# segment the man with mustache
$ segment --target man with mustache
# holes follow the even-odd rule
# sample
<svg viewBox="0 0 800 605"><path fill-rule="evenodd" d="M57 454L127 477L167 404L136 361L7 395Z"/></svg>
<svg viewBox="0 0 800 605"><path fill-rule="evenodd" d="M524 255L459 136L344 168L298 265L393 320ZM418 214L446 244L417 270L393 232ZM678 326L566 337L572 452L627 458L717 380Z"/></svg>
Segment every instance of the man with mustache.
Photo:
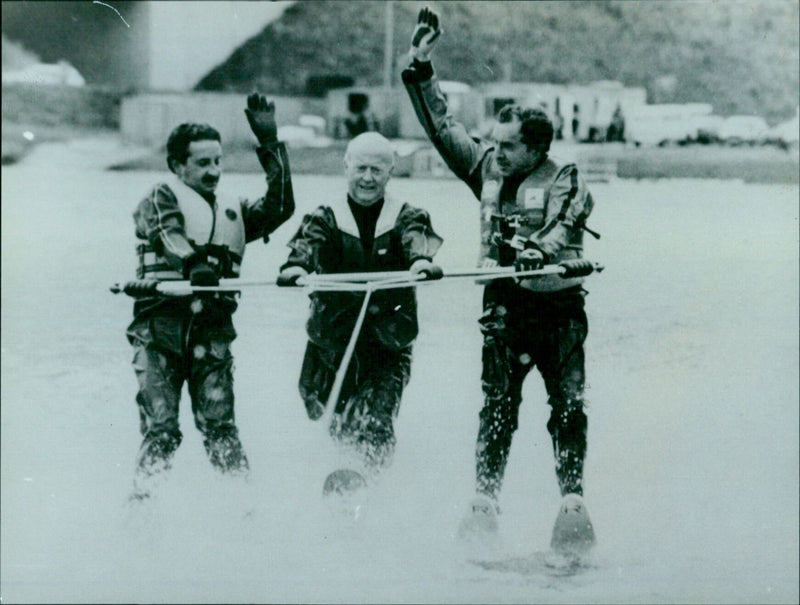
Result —
<svg viewBox="0 0 800 605"><path fill-rule="evenodd" d="M490 281L485 287L480 325L483 334L482 379L484 402L480 415L476 452L476 496L461 527L461 535L491 538L497 529L497 503L514 433L517 428L523 380L536 365L546 386L551 412L547 427L552 439L556 474L563 499L551 542L555 549L584 550L594 543L594 534L583 500L583 467L586 450L587 417L584 411L584 341L588 329L581 278L553 276L531 279ZM575 164L563 163L548 155L554 129L548 116L540 109L508 105L500 111L489 141L474 140L450 114L429 57L441 33L438 14L425 7L420 13L410 47L411 65L401 74L418 117L432 143L454 173L467 184L481 205L481 240L480 263L483 267L515 265L519 269L535 269L543 265L581 257L584 224L594 204Z"/></svg>
<svg viewBox="0 0 800 605"><path fill-rule="evenodd" d="M260 239L267 243L270 235L294 213L294 201L288 159L284 145L278 141L274 104L255 92L247 98L246 117L260 145L255 151L267 177L267 194L254 201L215 193L221 174L221 134L208 124L185 123L172 130L167 143L167 164L174 177L157 184L137 206L134 216L138 244L139 279L190 280L193 286L217 286L220 278L238 278L246 243ZM143 441L137 459L134 498L147 498L155 479L168 469L183 436L178 426L180 394L185 381L188 385L195 425L202 432L205 450L214 468L223 473L244 474L249 465L235 423L231 344L236 335L231 318L237 305L233 293L203 293L193 296L144 296L134 303L134 318L126 333L135 353L133 363L139 386L137 397Z"/></svg>

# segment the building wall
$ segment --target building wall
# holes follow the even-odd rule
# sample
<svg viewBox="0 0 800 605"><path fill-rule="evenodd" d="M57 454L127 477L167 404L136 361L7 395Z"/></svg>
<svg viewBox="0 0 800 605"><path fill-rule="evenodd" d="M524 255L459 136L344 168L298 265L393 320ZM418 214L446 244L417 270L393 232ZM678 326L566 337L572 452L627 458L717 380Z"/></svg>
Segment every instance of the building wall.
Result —
<svg viewBox="0 0 800 605"><path fill-rule="evenodd" d="M195 93L150 93L124 98L120 111L121 134L125 142L150 146L163 146L173 128L184 122L206 122L220 131L224 144L256 143L244 113L246 105L246 95L235 93ZM300 116L313 111L304 98L270 97L276 104L276 120L279 126L298 123Z"/></svg>
<svg viewBox="0 0 800 605"><path fill-rule="evenodd" d="M687 104L665 104L645 105L637 108L628 114L626 128L629 138L644 144L656 144L663 140L678 140L688 137L696 137L699 130L703 130L718 133L724 118L712 114L713 108L710 104L700 103L689 103Z"/></svg>
<svg viewBox="0 0 800 605"><path fill-rule="evenodd" d="M555 119L557 106L563 123L562 133L565 139L587 140L591 129L599 129L604 132L608 126L615 108L619 105L624 115L634 112L637 108L646 105L646 92L644 88L627 88L616 82L597 82L589 85L566 85L543 83L496 83L483 85L480 89L485 97L485 119L491 119L495 113L498 100L511 99L515 102L527 106L540 106L546 110L551 117ZM573 135L573 118L576 122L577 130ZM576 105L579 111L573 111Z"/></svg>
<svg viewBox="0 0 800 605"><path fill-rule="evenodd" d="M343 130L341 124L348 114L348 99L350 94L357 93L365 94L369 97L370 109L378 119L381 133L390 138L402 138L419 139L426 138L425 132L419 123L405 89L399 86L389 89L382 87L355 87L330 90L326 96L328 133L334 137L341 139ZM460 82L441 81L440 85L448 100L451 113L470 130L479 126L483 118L482 96L469 86Z"/></svg>
<svg viewBox="0 0 800 605"><path fill-rule="evenodd" d="M369 100L369 110L377 119L379 123L379 132L390 138L399 136L397 120L400 100L397 89L391 90L381 87L350 87L330 90L326 96L326 117L328 134L335 138L346 138L346 131L343 124L344 120L349 114L349 95L354 94L365 94Z"/></svg>
<svg viewBox="0 0 800 605"><path fill-rule="evenodd" d="M447 99L449 111L468 131L472 131L480 127L485 120L484 99L481 92L461 82L443 80L439 82L442 91ZM420 124L407 93L402 89L398 89L397 93L400 97L399 110L399 129L401 137L410 138L428 138Z"/></svg>

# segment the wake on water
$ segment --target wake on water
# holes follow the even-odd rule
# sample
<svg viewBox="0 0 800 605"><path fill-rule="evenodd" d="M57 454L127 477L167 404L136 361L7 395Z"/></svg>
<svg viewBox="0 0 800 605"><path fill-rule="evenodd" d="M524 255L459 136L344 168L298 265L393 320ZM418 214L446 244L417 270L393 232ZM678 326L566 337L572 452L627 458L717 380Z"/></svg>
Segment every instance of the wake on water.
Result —
<svg viewBox="0 0 800 605"><path fill-rule="evenodd" d="M152 595L164 600L167 582L185 598L209 581L208 591L218 596L223 588L233 599L367 602L422 601L494 602L530 598L532 588L546 590L548 600L591 580L586 574L603 574L601 561L592 554L579 559L558 555L550 551L507 547L502 531L497 542L481 544L463 542L456 537L456 509L445 519L391 475L357 492L358 499L344 503L322 495L322 485L330 460L313 463L306 478L296 477L295 493L282 496L273 490L280 485L264 473L252 472L246 479L222 476L196 462L194 471L176 466L168 480L161 484L151 499L121 503L123 523L115 540L126 545L123 566L134 565L142 576L155 579ZM185 562L176 567L175 557L197 554L188 568ZM234 590L226 583L234 576L242 579ZM214 586L213 577L226 577L225 584ZM187 573L192 579L193 587L181 581Z"/></svg>
<svg viewBox="0 0 800 605"><path fill-rule="evenodd" d="M557 554L550 551L537 551L525 556L510 556L493 559L469 559L472 563L486 570L508 573L513 573L525 576L538 575L553 578L566 578L574 576L584 571L598 568L597 564L592 562L588 555L581 558L575 558Z"/></svg>

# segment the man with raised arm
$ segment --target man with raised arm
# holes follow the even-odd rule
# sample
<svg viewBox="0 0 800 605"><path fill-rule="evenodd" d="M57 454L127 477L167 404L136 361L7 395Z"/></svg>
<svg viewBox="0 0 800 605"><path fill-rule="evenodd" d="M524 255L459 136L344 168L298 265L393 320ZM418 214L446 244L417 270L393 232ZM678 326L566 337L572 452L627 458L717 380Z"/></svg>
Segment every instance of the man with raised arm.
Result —
<svg viewBox="0 0 800 605"><path fill-rule="evenodd" d="M533 367L537 367L545 383L551 412L547 427L552 438L556 475L563 498L551 541L555 550L584 550L594 544L594 532L583 502L583 468L586 451L587 416L584 411L584 340L588 331L581 277L551 276L541 278L492 280L485 287L480 325L483 336L482 368L483 407L480 413L476 452L476 495L460 528L461 536L489 539L497 530L498 499L514 433L517 428L523 381ZM420 13L410 47L410 66L401 74L414 109L431 142L454 173L467 184L480 203L480 267L511 266L526 270L581 257L583 229L594 202L575 164L563 163L548 154L554 131L551 121L541 109L508 105L500 111L489 141L474 140L451 115L430 61L431 52L442 34L437 13L425 7Z"/></svg>
<svg viewBox="0 0 800 605"><path fill-rule="evenodd" d="M413 286L375 291L368 302L366 314L337 401L328 401L344 352L353 333L365 293L352 291L316 291L311 293L311 310L307 325L308 340L299 381L299 389L309 418L316 420L322 417L327 405L335 405L336 416L330 430L332 436L355 455L361 470L374 477L391 462L396 442L393 423L399 411L402 393L410 377L412 346L418 332L416 296ZM428 212L395 198L385 192L395 166L395 152L390 142L378 133L370 132L354 137L347 146L344 159L347 192L333 197L305 216L296 234L287 245L292 249L278 279L279 284L289 285L311 273L320 274L409 271L439 277L442 271L431 261L443 241L433 230Z"/></svg>
<svg viewBox="0 0 800 605"><path fill-rule="evenodd" d="M138 244L138 279L189 280L193 286L217 286L220 278L238 278L246 243L257 240L268 241L269 235L295 212L288 158L283 144L277 140L274 104L255 92L247 98L246 116L259 143L256 151L267 178L267 193L254 201L215 193L221 174L221 134L208 124L184 123L173 129L167 143L167 164L173 175L154 186L137 207L134 216ZM233 294L201 294L194 296L147 296L135 300L134 318L126 334L134 350L133 365L139 385L137 398L143 440L137 459L134 499L148 498L154 480L168 470L183 436L178 425L181 390L187 382L195 425L203 435L204 448L214 468L223 473L245 473L249 466L234 419L233 360L230 345L236 335L231 318L237 304Z"/></svg>

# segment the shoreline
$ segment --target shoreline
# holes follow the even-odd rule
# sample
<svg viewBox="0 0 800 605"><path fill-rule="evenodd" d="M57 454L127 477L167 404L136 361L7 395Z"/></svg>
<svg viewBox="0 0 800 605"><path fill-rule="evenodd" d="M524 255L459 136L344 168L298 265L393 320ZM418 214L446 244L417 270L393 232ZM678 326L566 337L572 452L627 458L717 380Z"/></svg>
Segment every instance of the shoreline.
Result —
<svg viewBox="0 0 800 605"><path fill-rule="evenodd" d="M589 181L606 181L612 179L666 179L683 178L741 180L750 183L798 184L800 180L800 156L796 147L785 150L772 146L677 145L661 147L647 147L616 143L583 144L554 142L551 153L562 159L576 162ZM126 145L116 131L99 130L87 132L77 132L70 129L57 133L47 132L30 142L20 135L28 127L10 124L15 137L4 136L2 152L2 166L24 163L26 156L45 144L63 144L68 148L79 149L87 162L96 168L117 171L159 171L164 169L164 150ZM332 146L320 148L288 146L292 172L299 175L340 175L346 141L336 141ZM428 143L420 142L419 148L413 153L399 156L395 176L399 178L455 178ZM224 159L225 170L231 173L260 173L262 169L253 151L254 146L232 146L226 149Z"/></svg>

